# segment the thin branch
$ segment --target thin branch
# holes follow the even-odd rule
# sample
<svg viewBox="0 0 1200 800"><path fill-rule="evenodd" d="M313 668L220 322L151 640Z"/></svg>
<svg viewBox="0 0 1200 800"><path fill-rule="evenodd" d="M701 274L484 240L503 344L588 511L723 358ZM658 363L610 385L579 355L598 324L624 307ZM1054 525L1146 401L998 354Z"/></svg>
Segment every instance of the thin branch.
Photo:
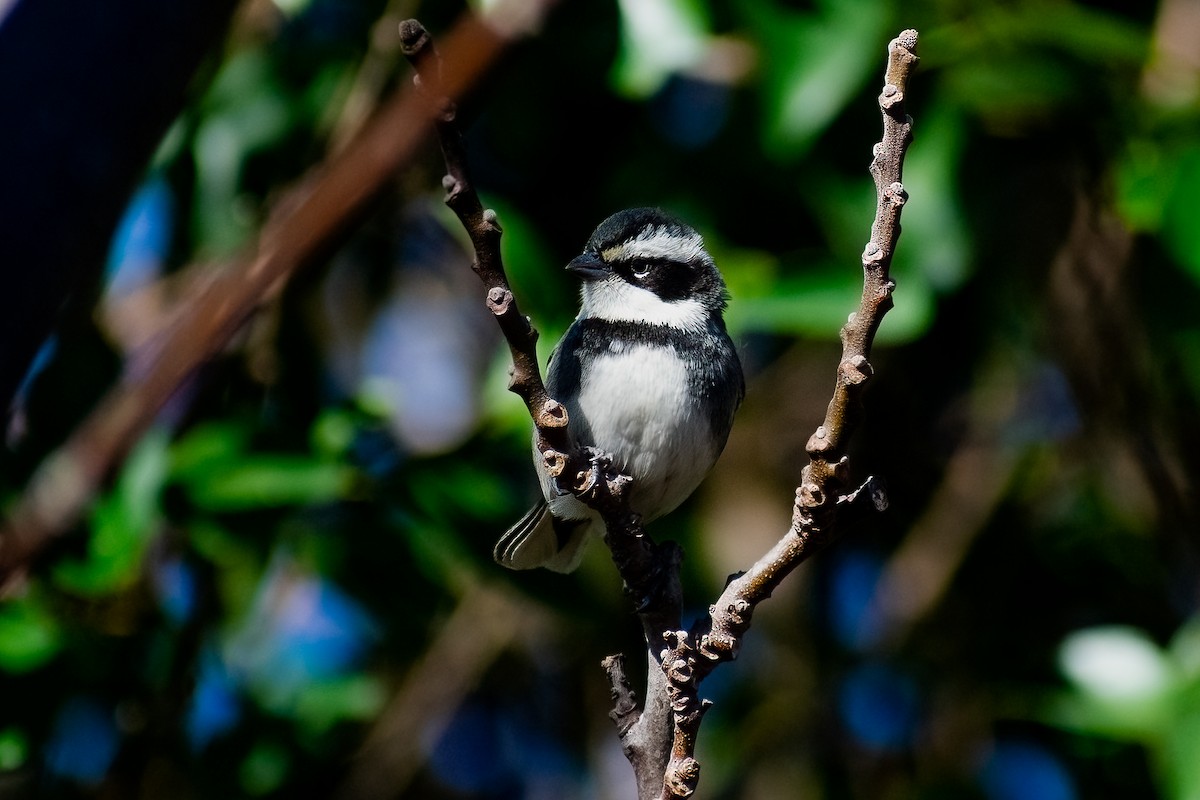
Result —
<svg viewBox="0 0 1200 800"><path fill-rule="evenodd" d="M198 368L220 350L265 301L272 299L298 270L321 259L343 241L374 200L415 155L435 111L421 93L406 88L395 93L349 146L281 200L252 253L220 272L190 304L177 323L127 363L120 381L61 448L49 456L34 475L15 509L0 528L0 587L13 587L32 559L54 538L75 524L112 468L154 419L156 414ZM465 16L447 37L446 50L453 55L451 68L440 76L440 90L449 97L458 97L483 75L510 39L474 16ZM545 9L548 0L533 5Z"/></svg>
<svg viewBox="0 0 1200 800"><path fill-rule="evenodd" d="M486 305L496 318L509 347L513 364L508 388L523 399L535 426L537 448L546 462L549 474L558 481L561 492L572 492L605 515L628 517L629 511L623 500L628 479L611 473L607 460L576 447L569 436L567 408L548 394L537 359L536 344L539 334L522 312L507 280L500 249L502 230L494 210L484 208L471 179L465 145L457 117L457 108L445 84L445 64L420 21L412 19L400 23L401 48L416 70L415 83L423 97L437 109L434 120L447 171L443 179L446 204L453 210L471 239L474 255L472 268L486 287ZM628 524L627 518L621 518L617 528Z"/></svg>
<svg viewBox="0 0 1200 800"><path fill-rule="evenodd" d="M888 272L900 232L899 218L907 197L901 179L904 154L911 139L911 120L904 109L907 80L916 64L917 31L907 29L889 44L885 85L879 99L885 133L875 148L870 170L877 188L877 208L870 239L863 252L864 287L859 309L840 331L843 351L833 395L823 423L807 442L810 463L804 468L796 495L791 528L777 544L747 572L732 579L709 613L689 631L677 630L669 633L662 660L674 713L675 733L661 797L686 798L694 792L699 778L699 764L695 758L695 740L708 702L699 700L699 683L721 662L734 659L756 608L793 569L834 538L837 508L858 493L847 494L849 468L846 445L861 415L863 389L873 373L868 356L883 315L892 307L893 282Z"/></svg>
<svg viewBox="0 0 1200 800"><path fill-rule="evenodd" d="M486 287L486 304L495 316L509 346L513 364L508 388L525 401L538 435L538 448L547 460L551 475L557 477L564 472L572 445L567 432L566 408L549 396L542 379L536 353L537 332L522 313L507 281L500 252L501 229L494 210L484 209L470 178L463 138L457 123L457 108L445 86L445 68L429 34L416 19L401 21L399 28L403 52L418 72L413 83L437 110L434 119L447 170L443 182L446 192L445 202L453 210L468 233L475 254L472 268Z"/></svg>
<svg viewBox="0 0 1200 800"><path fill-rule="evenodd" d="M663 677L655 652L662 641L662 632L680 627L682 599L678 575L681 552L675 543L657 544L644 534L639 516L628 507L629 477L615 473L607 455L576 446L569 436L567 408L550 396L542 379L536 352L537 332L521 311L508 283L500 253L501 229L494 211L484 208L469 175L468 161L454 103L441 88L444 65L427 31L414 19L399 25L403 51L418 73L415 80L438 110L435 122L446 166L446 202L466 229L474 249L473 269L486 287L486 301L507 340L513 364L508 388L523 399L535 426L536 446L559 492L572 493L601 514L606 526L605 538L627 593L634 599L648 645L647 700L644 709L638 710L623 669L606 660L614 696L621 698L615 711L623 747L634 768L642 797L655 796L667 761L671 727Z"/></svg>
<svg viewBox="0 0 1200 800"><path fill-rule="evenodd" d="M610 715L617 727L620 735L624 735L640 717L640 710L635 692L628 681L625 669L625 657L621 654L606 656L602 661L602 666L608 677L612 690L613 710Z"/></svg>
<svg viewBox="0 0 1200 800"><path fill-rule="evenodd" d="M709 614L692 632L680 630L679 548L671 542L659 546L647 537L627 503L629 478L615 474L605 457L576 448L569 438L566 409L546 392L536 357L537 332L519 310L506 277L499 252L501 231L494 212L483 208L469 176L466 153L454 106L441 89L442 63L426 30L412 19L400 25L403 50L418 72L417 80L439 110L435 120L446 164L446 201L468 231L475 253L473 268L486 287L487 304L503 330L514 363L509 388L524 400L535 426L536 445L560 491L571 492L600 513L607 526L606 540L626 589L635 599L650 656L646 702L640 712L620 655L604 660L615 702L612 715L638 782L639 797L687 797L694 791L700 772L694 753L699 724L709 704L698 699L698 683L720 662L734 658L756 604L767 597L786 575L831 538L836 507L852 502L865 488L877 505L886 502L872 480L848 494L848 463L844 448L861 412L861 393L872 372L868 359L875 332L892 302L889 269L899 231L900 210L906 197L899 177L912 126L903 106L907 77L915 64L916 31L906 31L890 44L887 83L879 100L884 116L884 133L870 168L877 187L877 210L870 241L863 254L864 290L859 310L842 330L843 354L834 393L825 420L807 444L811 462L803 471L790 531L752 570L732 580ZM659 656L654 652L665 639L666 647Z"/></svg>

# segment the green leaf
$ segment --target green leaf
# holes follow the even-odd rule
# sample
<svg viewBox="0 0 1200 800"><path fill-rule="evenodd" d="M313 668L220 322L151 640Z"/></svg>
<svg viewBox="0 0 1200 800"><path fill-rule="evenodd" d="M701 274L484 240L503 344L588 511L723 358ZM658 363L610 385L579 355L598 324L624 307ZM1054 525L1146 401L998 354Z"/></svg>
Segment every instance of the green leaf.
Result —
<svg viewBox="0 0 1200 800"><path fill-rule="evenodd" d="M6 602L0 609L0 670L12 673L25 673L42 667L58 653L64 644L64 636L56 619L33 595Z"/></svg>
<svg viewBox="0 0 1200 800"><path fill-rule="evenodd" d="M619 0L621 34L620 47L613 71L612 80L617 91L632 98L644 99L654 94L673 73L684 71L700 63L709 49L710 25L704 4L695 0Z"/></svg>
<svg viewBox="0 0 1200 800"><path fill-rule="evenodd" d="M204 115L196 129L192 150L196 168L193 231L199 246L217 252L227 252L236 247L250 234L256 222L244 209L242 181L244 166L252 155L278 143L293 125L292 102L277 79L271 59L263 49L244 49L224 62L213 82L203 103Z"/></svg>
<svg viewBox="0 0 1200 800"><path fill-rule="evenodd" d="M564 264L556 263L542 236L518 209L497 198L488 197L488 205L495 210L502 225L501 254L514 293L521 300L523 312L544 324L551 315L563 313L563 300L576 294L577 289L568 279ZM455 218L453 222L455 228L463 230Z"/></svg>
<svg viewBox="0 0 1200 800"><path fill-rule="evenodd" d="M1131 141L1116 164L1116 201L1120 212L1127 225L1135 231L1157 232L1163 224L1164 212L1169 200L1174 183L1172 172L1179 159L1179 155L1167 153L1159 142L1146 140Z"/></svg>
<svg viewBox="0 0 1200 800"><path fill-rule="evenodd" d="M763 46L764 123L763 127L764 149L774 158L784 160L802 155L857 93L882 62L890 15L888 4L882 0L821 0L815 13L795 12L773 0L756 0L740 6L748 23Z"/></svg>
<svg viewBox="0 0 1200 800"><path fill-rule="evenodd" d="M1109 701L1079 692L1061 693L1045 703L1040 716L1046 723L1063 729L1120 741L1143 744L1153 743L1169 722L1169 711L1160 704L1147 705L1143 703Z"/></svg>
<svg viewBox="0 0 1200 800"><path fill-rule="evenodd" d="M351 466L320 461L304 456L274 455L245 455L236 462L223 465L221 469L195 475L185 486L189 497L198 507L215 512L232 512L274 507L325 503L346 497L355 483L358 473Z"/></svg>
<svg viewBox="0 0 1200 800"><path fill-rule="evenodd" d="M1172 179L1171 188L1163 213L1162 237L1165 244L1176 261L1194 281L1200 282L1200 226L1196 209L1194 189L1200 179L1200 147L1192 147L1183 151L1167 165Z"/></svg>
<svg viewBox="0 0 1200 800"><path fill-rule="evenodd" d="M326 458L333 459L344 457L349 451L353 444L358 431L358 415L346 409L323 409L310 430L310 441L313 451Z"/></svg>
<svg viewBox="0 0 1200 800"><path fill-rule="evenodd" d="M1172 660L1183 676L1190 681L1200 681L1200 616L1192 616L1173 636L1168 646L1168 652Z"/></svg>
<svg viewBox="0 0 1200 800"><path fill-rule="evenodd" d="M160 515L160 497L170 468L169 433L163 428L152 428L142 439L126 461L117 485L117 489L126 523L144 530L156 524Z"/></svg>
<svg viewBox="0 0 1200 800"><path fill-rule="evenodd" d="M801 275L780 280L770 295L741 298L730 306L727 317L731 331L764 332L835 340L850 314L859 308L862 290L861 270L850 267L809 268ZM897 287L895 306L886 316L877 336L876 342L891 343L907 341L920 335L929 325L935 308L935 298L928 284L915 276Z"/></svg>
<svg viewBox="0 0 1200 800"><path fill-rule="evenodd" d="M1164 796L1180 800L1198 800L1200 796L1200 717L1200 684L1195 684L1177 697L1174 718L1163 733L1162 742L1155 750L1157 768L1165 790Z"/></svg>
<svg viewBox="0 0 1200 800"><path fill-rule="evenodd" d="M201 477L224 464L239 459L248 446L249 430L244 424L225 421L217 421L197 426L172 445L171 452L170 477L173 481L187 482Z"/></svg>
<svg viewBox="0 0 1200 800"><path fill-rule="evenodd" d="M213 564L222 606L229 610L229 617L233 619L251 606L262 571L262 559L258 552L243 539L217 524L206 521L194 521L188 528L188 539L195 552Z"/></svg>
<svg viewBox="0 0 1200 800"><path fill-rule="evenodd" d="M260 741L254 745L240 766L239 775L242 787L250 796L258 796L268 794L279 788L285 780L291 765L291 756L287 749L278 743L266 741Z"/></svg>
<svg viewBox="0 0 1200 800"><path fill-rule="evenodd" d="M961 162L965 124L957 108L947 103L937 103L925 112L905 159L903 181L910 198L904 207L902 218L903 231L894 256L892 271L901 286L906 286L908 276L918 276L940 295L958 289L970 274L971 256L970 236L962 212L962 203L954 189ZM867 222L862 225L864 245L868 234ZM874 188L872 183L871 200L874 204Z"/></svg>
<svg viewBox="0 0 1200 800"><path fill-rule="evenodd" d="M1174 687L1176 678L1172 665L1164 652L1141 630L1126 626L1102 626L1073 632L1063 642L1059 651L1059 665L1065 677L1080 691L1102 700L1125 701L1147 701L1160 697Z"/></svg>
<svg viewBox="0 0 1200 800"><path fill-rule="evenodd" d="M53 576L56 584L71 591L91 596L98 596L128 587L138 579L146 550L157 530L161 517L160 500L170 461L167 431L152 428L142 439L131 453L113 490L96 501L89 516L90 532L86 559L66 560L54 565Z"/></svg>
<svg viewBox="0 0 1200 800"><path fill-rule="evenodd" d="M1079 731L1121 740L1153 745L1171 723L1180 685L1180 675L1168 655L1141 630L1126 626L1103 626L1076 631L1065 638L1059 650L1059 667L1074 689L1059 695L1046 706L1047 719L1053 724Z"/></svg>
<svg viewBox="0 0 1200 800"><path fill-rule="evenodd" d="M9 727L0 732L0 773L13 771L24 765L29 755L29 745L27 737L21 729L14 727Z"/></svg>
<svg viewBox="0 0 1200 800"><path fill-rule="evenodd" d="M94 597L111 593L130 586L138 577L148 538L146 529L135 526L129 518L117 497L110 496L100 500L93 509L90 517L91 537L88 544L88 553L86 559L62 561L54 566L53 575L55 583L62 588L75 593Z"/></svg>
<svg viewBox="0 0 1200 800"><path fill-rule="evenodd" d="M368 721L374 718L386 702L387 692L379 678L364 674L307 684L297 699L294 715L311 733L320 734L342 721Z"/></svg>
<svg viewBox="0 0 1200 800"><path fill-rule="evenodd" d="M946 85L955 104L986 120L994 131L1010 134L1025 127L1030 121L1051 115L1078 94L1079 87L1074 72L1060 60L1049 55L1033 52L1022 54L1021 58L983 57L960 64L946 74Z"/></svg>

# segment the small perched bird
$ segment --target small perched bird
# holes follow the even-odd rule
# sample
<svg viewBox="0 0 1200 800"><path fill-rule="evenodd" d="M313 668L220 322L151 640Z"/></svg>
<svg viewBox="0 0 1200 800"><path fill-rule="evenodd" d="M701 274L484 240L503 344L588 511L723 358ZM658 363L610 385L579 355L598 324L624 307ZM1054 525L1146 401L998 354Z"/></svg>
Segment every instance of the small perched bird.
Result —
<svg viewBox="0 0 1200 800"><path fill-rule="evenodd" d="M721 453L744 392L743 371L722 319L728 292L717 268L696 230L658 209L638 208L618 212L597 226L583 250L566 268L583 278L581 311L551 355L546 384L550 395L568 408L568 430L575 444L611 454L614 468L633 478L631 507L647 522L674 510L694 491ZM578 565L591 534L604 535L604 524L599 515L571 494L559 495L535 447L534 458L544 498L500 538L493 553L498 564L514 569L544 568L567 573Z"/></svg>

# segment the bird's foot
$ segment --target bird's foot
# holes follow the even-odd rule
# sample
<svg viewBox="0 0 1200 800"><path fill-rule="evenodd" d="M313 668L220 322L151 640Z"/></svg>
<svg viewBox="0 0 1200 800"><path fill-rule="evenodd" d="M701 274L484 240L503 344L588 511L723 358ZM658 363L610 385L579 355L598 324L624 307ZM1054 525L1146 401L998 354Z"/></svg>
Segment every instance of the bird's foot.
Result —
<svg viewBox="0 0 1200 800"><path fill-rule="evenodd" d="M631 479L618 471L614 465L614 460L611 454L594 447L580 448L588 460L588 467L578 472L575 490L582 499L599 500L602 493L615 498L620 496Z"/></svg>

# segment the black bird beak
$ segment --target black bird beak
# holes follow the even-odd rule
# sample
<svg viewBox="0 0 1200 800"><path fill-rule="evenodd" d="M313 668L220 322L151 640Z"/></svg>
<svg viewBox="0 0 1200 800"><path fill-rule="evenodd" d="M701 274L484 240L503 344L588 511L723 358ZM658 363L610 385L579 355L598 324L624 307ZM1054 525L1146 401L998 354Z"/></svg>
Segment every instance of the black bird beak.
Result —
<svg viewBox="0 0 1200 800"><path fill-rule="evenodd" d="M585 281L597 280L609 274L610 268L596 253L586 252L573 259L567 264L566 269L578 275Z"/></svg>

